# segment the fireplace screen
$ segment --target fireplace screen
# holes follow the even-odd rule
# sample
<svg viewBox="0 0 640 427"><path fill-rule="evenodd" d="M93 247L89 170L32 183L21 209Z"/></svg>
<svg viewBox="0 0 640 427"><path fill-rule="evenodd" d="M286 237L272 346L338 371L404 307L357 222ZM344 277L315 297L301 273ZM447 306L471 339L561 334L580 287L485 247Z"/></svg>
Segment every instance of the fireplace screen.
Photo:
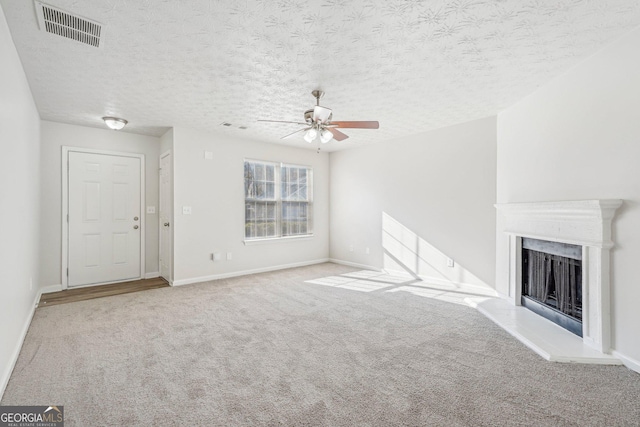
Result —
<svg viewBox="0 0 640 427"><path fill-rule="evenodd" d="M581 246L523 238L522 263L522 304L530 309L582 337L582 250Z"/></svg>

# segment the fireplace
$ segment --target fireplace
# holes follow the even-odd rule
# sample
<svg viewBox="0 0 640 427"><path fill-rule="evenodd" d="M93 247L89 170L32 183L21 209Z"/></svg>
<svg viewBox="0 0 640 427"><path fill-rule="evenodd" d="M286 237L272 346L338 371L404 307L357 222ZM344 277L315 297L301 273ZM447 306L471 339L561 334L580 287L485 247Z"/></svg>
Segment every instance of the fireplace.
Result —
<svg viewBox="0 0 640 427"><path fill-rule="evenodd" d="M583 336L582 327L582 246L528 238L522 238L522 276L521 305L581 337Z"/></svg>
<svg viewBox="0 0 640 427"><path fill-rule="evenodd" d="M611 345L610 280L610 249L614 246L611 238L612 222L616 209L622 204L622 200L584 200L576 201L538 202L497 204L499 226L509 237L500 253L508 257L508 270L504 272L508 277L508 297L515 306L530 306L555 314L570 311L572 316L563 316L580 323L583 344L603 354L609 354ZM569 295L555 295L555 307L541 303L549 301L550 285L557 286L557 281L575 283L575 287L568 291ZM556 249L538 251L530 246L533 240L558 243L575 256L568 256L566 251L558 254ZM529 268L532 262L547 263L547 267L534 265L535 274L542 275L544 279L538 277L524 283L524 270ZM532 252L552 252L548 255L529 257ZM572 303L571 309L564 306L568 301ZM538 316L542 322L546 322L543 316ZM562 300L558 308L558 297ZM552 246L544 244L547 249ZM563 261L559 258L570 258ZM544 257L552 259L548 262Z"/></svg>

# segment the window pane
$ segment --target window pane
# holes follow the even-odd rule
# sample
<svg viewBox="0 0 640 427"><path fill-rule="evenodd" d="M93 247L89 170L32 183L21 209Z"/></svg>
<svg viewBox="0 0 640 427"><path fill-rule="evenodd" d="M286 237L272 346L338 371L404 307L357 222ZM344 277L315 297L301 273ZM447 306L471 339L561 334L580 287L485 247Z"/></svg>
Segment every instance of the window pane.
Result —
<svg viewBox="0 0 640 427"><path fill-rule="evenodd" d="M273 165L267 165L266 168L266 181L273 182L275 182L275 166Z"/></svg>
<svg viewBox="0 0 640 427"><path fill-rule="evenodd" d="M245 198L250 197L251 197L251 191L253 180L252 166L250 162L245 162L244 165L244 174L245 194Z"/></svg>
<svg viewBox="0 0 640 427"><path fill-rule="evenodd" d="M263 182L256 182L255 185L256 192L255 197L258 199L264 199L266 195L266 184Z"/></svg>
<svg viewBox="0 0 640 427"><path fill-rule="evenodd" d="M293 200L298 200L299 198L299 191L298 184L294 183L291 184L290 195L290 199Z"/></svg>
<svg viewBox="0 0 640 427"><path fill-rule="evenodd" d="M266 177L265 174L265 167L263 164L257 163L255 165L255 170L254 179L257 181L264 181Z"/></svg>
<svg viewBox="0 0 640 427"><path fill-rule="evenodd" d="M254 203L248 202L245 205L245 221L247 221L255 219L255 210Z"/></svg>
<svg viewBox="0 0 640 427"><path fill-rule="evenodd" d="M275 220L273 221L269 221L267 224L267 236L271 237L275 237L276 235L276 222Z"/></svg>
<svg viewBox="0 0 640 427"><path fill-rule="evenodd" d="M269 203L268 206L267 214L267 218L274 221L276 220L276 204L274 203Z"/></svg>
<svg viewBox="0 0 640 427"><path fill-rule="evenodd" d="M272 200L275 199L275 183L266 183L266 191L265 198L268 199Z"/></svg>

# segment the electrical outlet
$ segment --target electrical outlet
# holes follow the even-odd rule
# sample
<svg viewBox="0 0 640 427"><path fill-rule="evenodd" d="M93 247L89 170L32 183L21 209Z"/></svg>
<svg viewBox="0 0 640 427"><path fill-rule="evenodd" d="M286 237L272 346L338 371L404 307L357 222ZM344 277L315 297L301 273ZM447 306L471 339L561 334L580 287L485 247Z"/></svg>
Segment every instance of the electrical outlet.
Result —
<svg viewBox="0 0 640 427"><path fill-rule="evenodd" d="M454 267L454 260L450 258L448 258L447 261L447 266L450 267Z"/></svg>
<svg viewBox="0 0 640 427"><path fill-rule="evenodd" d="M232 260L232 252L227 252L227 260Z"/></svg>
<svg viewBox="0 0 640 427"><path fill-rule="evenodd" d="M191 206L183 206L182 211L183 215L190 215L192 214L192 210Z"/></svg>
<svg viewBox="0 0 640 427"><path fill-rule="evenodd" d="M149 214L154 214L156 213L156 209L155 206L147 206L146 209L146 213Z"/></svg>

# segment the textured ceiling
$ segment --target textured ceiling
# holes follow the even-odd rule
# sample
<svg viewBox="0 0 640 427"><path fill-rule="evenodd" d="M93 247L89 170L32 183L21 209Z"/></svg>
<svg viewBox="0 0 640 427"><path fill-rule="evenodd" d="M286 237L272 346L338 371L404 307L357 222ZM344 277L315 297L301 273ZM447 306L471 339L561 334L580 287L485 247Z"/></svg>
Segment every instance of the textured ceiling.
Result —
<svg viewBox="0 0 640 427"><path fill-rule="evenodd" d="M130 120L124 131L160 136L168 127L179 125L294 146L311 147L300 136L282 141L278 138L299 128L295 125L256 122L257 118L302 121L304 111L315 104L310 90L320 88L327 92L320 104L333 109L334 120L380 120L380 130L343 130L350 138L342 142L333 141L322 148L332 150L392 139L495 114L533 91L539 86L640 24L640 2L633 0L323 0L227 0L49 0L48 4L104 24L104 47L100 49L39 31L35 6L30 0L0 0L42 118L47 120L102 127L101 116L112 115Z"/></svg>

